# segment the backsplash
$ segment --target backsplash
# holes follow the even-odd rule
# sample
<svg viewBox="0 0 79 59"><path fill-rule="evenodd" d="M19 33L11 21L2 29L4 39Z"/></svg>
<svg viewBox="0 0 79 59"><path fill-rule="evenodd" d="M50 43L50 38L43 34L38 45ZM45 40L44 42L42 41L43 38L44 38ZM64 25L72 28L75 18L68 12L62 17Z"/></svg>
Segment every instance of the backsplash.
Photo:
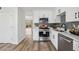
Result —
<svg viewBox="0 0 79 59"><path fill-rule="evenodd" d="M67 29L70 29L72 26L72 24L75 24L76 28L79 24L79 22L67 22L66 25L67 25Z"/></svg>
<svg viewBox="0 0 79 59"><path fill-rule="evenodd" d="M72 28L72 24L75 24L76 28L79 24L78 20L77 22L67 22L65 23L66 25L67 30L68 29ZM50 23L49 26L54 28L59 27L61 27L61 23Z"/></svg>
<svg viewBox="0 0 79 59"><path fill-rule="evenodd" d="M49 27L56 28L56 27L60 27L60 23L49 23Z"/></svg>
<svg viewBox="0 0 79 59"><path fill-rule="evenodd" d="M72 24L75 24L77 27L79 24L78 20L77 22L66 22L66 26L68 27L65 28L69 29L72 28ZM48 23L49 27L56 28L56 27L60 27L61 25L61 23L49 23L49 25ZM40 24L36 23L34 24L37 26Z"/></svg>

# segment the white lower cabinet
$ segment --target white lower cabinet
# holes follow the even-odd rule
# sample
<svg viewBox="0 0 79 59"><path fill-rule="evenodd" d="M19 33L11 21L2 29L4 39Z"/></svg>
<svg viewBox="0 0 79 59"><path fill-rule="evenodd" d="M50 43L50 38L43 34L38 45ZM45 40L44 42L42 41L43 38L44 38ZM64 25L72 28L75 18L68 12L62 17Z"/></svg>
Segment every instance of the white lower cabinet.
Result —
<svg viewBox="0 0 79 59"><path fill-rule="evenodd" d="M78 51L79 51L79 42L74 40L73 43L73 50Z"/></svg>
<svg viewBox="0 0 79 59"><path fill-rule="evenodd" d="M58 32L54 31L55 30L50 30L50 39L52 43L56 49L57 51L58 49Z"/></svg>
<svg viewBox="0 0 79 59"><path fill-rule="evenodd" d="M54 36L54 45L57 50L58 50L58 33L55 33Z"/></svg>
<svg viewBox="0 0 79 59"><path fill-rule="evenodd" d="M40 29L37 28L33 29L33 39L34 41L38 41L39 39L39 30Z"/></svg>

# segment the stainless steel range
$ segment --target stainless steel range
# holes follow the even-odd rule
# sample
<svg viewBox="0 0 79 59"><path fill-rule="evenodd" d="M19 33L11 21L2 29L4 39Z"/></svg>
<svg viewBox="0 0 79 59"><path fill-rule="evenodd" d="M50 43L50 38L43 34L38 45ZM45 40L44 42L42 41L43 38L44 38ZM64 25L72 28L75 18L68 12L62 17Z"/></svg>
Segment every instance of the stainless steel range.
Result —
<svg viewBox="0 0 79 59"><path fill-rule="evenodd" d="M49 33L48 22L48 18L40 18L39 21L39 37L44 38L45 37L49 37Z"/></svg>
<svg viewBox="0 0 79 59"><path fill-rule="evenodd" d="M49 29L39 29L39 36L42 37L49 37Z"/></svg>

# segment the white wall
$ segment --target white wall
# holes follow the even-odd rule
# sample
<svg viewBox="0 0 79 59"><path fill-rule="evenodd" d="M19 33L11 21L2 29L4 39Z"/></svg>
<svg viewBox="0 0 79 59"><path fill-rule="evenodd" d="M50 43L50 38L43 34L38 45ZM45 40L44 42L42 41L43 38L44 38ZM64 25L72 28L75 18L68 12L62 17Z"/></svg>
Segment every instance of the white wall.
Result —
<svg viewBox="0 0 79 59"><path fill-rule="evenodd" d="M22 41L25 37L25 27L26 29L25 20L25 13L22 9L22 8L19 7L18 10L18 42Z"/></svg>
<svg viewBox="0 0 79 59"><path fill-rule="evenodd" d="M16 39L18 39L17 34L17 14L18 16L17 11L18 11L16 7L3 7L0 11L0 43L11 43L16 44L18 40Z"/></svg>
<svg viewBox="0 0 79 59"><path fill-rule="evenodd" d="M0 10L0 43L9 43L18 44L23 38L24 40L25 35L24 37L25 31L25 25L24 18L25 20L25 15L22 9L21 8L13 7L2 7L2 10Z"/></svg>

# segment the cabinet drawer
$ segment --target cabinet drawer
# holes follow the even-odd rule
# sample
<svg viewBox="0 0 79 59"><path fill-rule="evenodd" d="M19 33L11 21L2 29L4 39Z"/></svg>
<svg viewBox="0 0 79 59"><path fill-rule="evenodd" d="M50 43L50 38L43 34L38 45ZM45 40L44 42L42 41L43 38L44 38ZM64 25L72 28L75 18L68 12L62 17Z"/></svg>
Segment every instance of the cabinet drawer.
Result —
<svg viewBox="0 0 79 59"><path fill-rule="evenodd" d="M79 42L75 41L73 41L73 50L78 51L79 51Z"/></svg>

